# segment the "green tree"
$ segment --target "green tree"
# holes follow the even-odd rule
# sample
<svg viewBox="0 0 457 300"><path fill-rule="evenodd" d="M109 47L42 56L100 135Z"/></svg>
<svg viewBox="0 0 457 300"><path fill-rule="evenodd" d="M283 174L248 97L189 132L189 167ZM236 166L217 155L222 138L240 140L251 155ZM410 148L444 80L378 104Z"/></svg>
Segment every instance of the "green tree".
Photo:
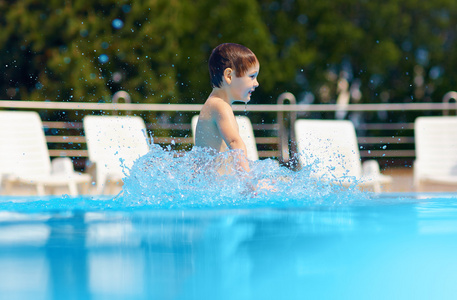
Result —
<svg viewBox="0 0 457 300"><path fill-rule="evenodd" d="M315 102L336 101L336 78L342 74L351 82L361 80L362 102L440 101L443 94L457 85L457 74L454 70L457 62L455 29L457 25L457 2L450 0L424 1L412 0L402 1L326 0L320 1L266 0L200 1L170 0L102 0L90 4L81 0L72 1L0 0L0 72L4 74L0 83L0 98L63 101L108 101L117 90L128 90L135 102L168 103L202 103L210 91L207 62L211 49L223 42L234 42L246 45L256 53L261 63L260 87L253 97L253 103L274 103L278 95L285 91L293 92L301 100L307 91L315 95ZM327 97L322 93L327 88Z"/></svg>
<svg viewBox="0 0 457 300"><path fill-rule="evenodd" d="M275 87L275 72L278 66L274 61L275 53L275 47L270 38L268 30L263 21L260 14L260 7L256 1L237 0L216 2L207 0L192 2L183 0L183 16L185 24L182 28L179 42L181 50L178 56L178 75L180 86L181 101L187 102L202 103L210 93L211 89L207 62L213 48L222 43L229 42L240 43L252 49L259 59L261 66L260 79L261 85L255 95L255 102L267 102Z"/></svg>
<svg viewBox="0 0 457 300"><path fill-rule="evenodd" d="M174 59L174 54L178 49L178 39L180 6L179 1L160 0L154 1L117 1L105 0L89 5L84 1L68 1L63 5L58 1L43 1L21 0L23 1L0 2L3 19L0 41L2 45L0 63L5 75L4 85L17 89L16 95L1 94L2 98L10 97L20 99L63 101L107 101L116 90L123 89L131 93L136 102L167 102L176 93Z"/></svg>
<svg viewBox="0 0 457 300"><path fill-rule="evenodd" d="M283 90L290 90L297 94L307 90L317 95L317 101L321 101L319 91L322 86L328 84L336 85L334 76L327 76L330 72L337 76L342 71L347 71L350 79L360 79L362 83L363 101L368 102L436 101L446 91L454 88L457 75L449 61L455 61L455 53L451 50L456 41L454 31L456 24L457 3L447 0L431 1L404 1L390 0L381 2L356 0L310 1L281 1L261 0L262 13L277 48L282 50L277 52L281 65L290 68L285 80L279 82ZM416 93L418 76L423 76L422 93ZM294 77L300 80L293 80L294 73L299 75ZM333 101L336 96L333 90Z"/></svg>

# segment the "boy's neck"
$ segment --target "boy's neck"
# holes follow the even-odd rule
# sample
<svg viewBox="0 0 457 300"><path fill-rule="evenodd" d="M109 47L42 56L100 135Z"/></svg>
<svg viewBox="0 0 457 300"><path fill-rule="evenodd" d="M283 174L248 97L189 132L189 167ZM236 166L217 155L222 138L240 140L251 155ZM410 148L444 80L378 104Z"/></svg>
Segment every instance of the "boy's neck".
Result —
<svg viewBox="0 0 457 300"><path fill-rule="evenodd" d="M226 89L222 88L216 88L218 87L214 88L209 96L210 97L216 97L222 99L222 100L230 105L232 105L232 103L236 100L231 99L230 94Z"/></svg>

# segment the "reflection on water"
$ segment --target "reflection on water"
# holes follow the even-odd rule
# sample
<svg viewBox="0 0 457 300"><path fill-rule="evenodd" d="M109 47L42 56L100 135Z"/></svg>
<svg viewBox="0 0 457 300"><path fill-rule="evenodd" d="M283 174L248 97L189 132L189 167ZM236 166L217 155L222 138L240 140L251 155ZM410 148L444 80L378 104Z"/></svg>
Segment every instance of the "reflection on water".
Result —
<svg viewBox="0 0 457 300"><path fill-rule="evenodd" d="M28 213L0 213L0 299L317 299L362 299L449 298L456 293L457 241L457 210L455 197L424 200L389 201L372 205L303 208L299 209L183 210L168 211L140 210L127 212L94 210L52 211Z"/></svg>

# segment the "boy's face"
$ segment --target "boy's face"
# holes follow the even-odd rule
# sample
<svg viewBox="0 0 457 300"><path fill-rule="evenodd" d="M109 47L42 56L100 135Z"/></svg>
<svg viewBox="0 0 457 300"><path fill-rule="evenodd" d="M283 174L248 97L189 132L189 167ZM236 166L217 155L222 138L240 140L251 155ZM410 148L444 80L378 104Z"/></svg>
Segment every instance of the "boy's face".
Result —
<svg viewBox="0 0 457 300"><path fill-rule="evenodd" d="M237 77L236 75L232 77L231 86L231 90L233 98L238 101L241 101L246 103L250 101L252 92L254 92L255 88L259 86L257 78L260 66L258 62L255 65L248 69L246 73L242 77Z"/></svg>

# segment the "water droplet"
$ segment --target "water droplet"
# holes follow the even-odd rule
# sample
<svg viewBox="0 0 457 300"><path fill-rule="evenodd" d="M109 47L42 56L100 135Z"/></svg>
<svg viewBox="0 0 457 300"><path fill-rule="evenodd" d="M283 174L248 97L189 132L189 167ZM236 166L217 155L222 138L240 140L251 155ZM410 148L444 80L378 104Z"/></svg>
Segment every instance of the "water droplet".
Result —
<svg viewBox="0 0 457 300"><path fill-rule="evenodd" d="M122 75L120 72L114 72L112 76L112 78L115 83L119 83L122 79L123 76Z"/></svg>
<svg viewBox="0 0 457 300"><path fill-rule="evenodd" d="M130 5L126 4L122 6L122 9L124 13L129 13L131 9Z"/></svg>
<svg viewBox="0 0 457 300"><path fill-rule="evenodd" d="M112 26L116 29L120 29L124 26L124 22L121 20L117 18L116 20L115 18L112 22Z"/></svg>
<svg viewBox="0 0 457 300"><path fill-rule="evenodd" d="M105 54L101 54L98 58L99 62L103 64L109 61L109 57Z"/></svg>
<svg viewBox="0 0 457 300"><path fill-rule="evenodd" d="M88 35L88 30L84 29L80 30L80 35L83 37L87 37Z"/></svg>

